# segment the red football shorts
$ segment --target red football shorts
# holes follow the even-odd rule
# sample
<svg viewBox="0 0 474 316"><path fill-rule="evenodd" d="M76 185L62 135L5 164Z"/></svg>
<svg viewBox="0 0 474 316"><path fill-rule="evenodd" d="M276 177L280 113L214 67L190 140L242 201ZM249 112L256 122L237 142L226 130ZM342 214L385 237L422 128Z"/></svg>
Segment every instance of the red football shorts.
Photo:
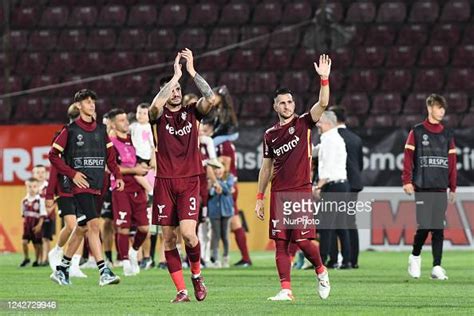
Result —
<svg viewBox="0 0 474 316"><path fill-rule="evenodd" d="M197 221L199 217L200 189L200 185L199 176L192 176L194 177L178 178L156 178L155 181L152 220L152 224L164 226L178 226L180 221L185 220L193 220Z"/></svg>

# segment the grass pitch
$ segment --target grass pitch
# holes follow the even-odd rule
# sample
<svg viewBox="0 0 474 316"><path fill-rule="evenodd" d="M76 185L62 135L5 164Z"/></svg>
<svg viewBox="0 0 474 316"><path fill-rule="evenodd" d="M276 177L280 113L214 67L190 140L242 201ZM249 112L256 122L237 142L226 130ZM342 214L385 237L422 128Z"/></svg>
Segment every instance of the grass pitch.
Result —
<svg viewBox="0 0 474 316"><path fill-rule="evenodd" d="M176 293L166 270L155 269L143 272L138 277L123 277L120 268L112 269L123 278L119 286L98 287L98 271L94 269L83 270L89 277L85 279L72 278L73 286L61 287L49 280L50 268L17 268L22 259L20 255L0 255L0 299L2 303L0 314L17 314L17 311L6 309L5 300L56 300L57 308L53 311L31 311L27 314L97 315L102 314L130 315L209 314L216 315L245 314L311 315L338 314L398 314L431 314L474 314L474 253L466 251L444 252L443 263L449 277L448 281L436 281L429 278L431 267L431 252L425 251L422 255L422 277L418 280L410 279L406 273L408 253L362 252L360 258L360 270L330 270L332 290L329 300L321 301L316 293L316 283L313 271L292 271L292 284L296 302L270 302L265 299L274 295L280 290L272 252L252 252L254 266L250 268L210 269L202 271L209 290L208 298L203 302L195 302L174 305L169 303ZM189 269L185 274L189 292L193 294Z"/></svg>

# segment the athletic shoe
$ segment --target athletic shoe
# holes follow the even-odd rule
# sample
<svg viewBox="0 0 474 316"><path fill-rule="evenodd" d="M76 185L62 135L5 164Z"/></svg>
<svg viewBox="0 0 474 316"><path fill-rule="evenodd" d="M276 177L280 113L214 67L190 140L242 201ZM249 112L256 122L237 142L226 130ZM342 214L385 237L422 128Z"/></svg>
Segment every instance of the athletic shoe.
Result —
<svg viewBox="0 0 474 316"><path fill-rule="evenodd" d="M190 302L190 300L186 290L184 290L179 292L178 292L176 296L171 302L172 303L185 303Z"/></svg>
<svg viewBox="0 0 474 316"><path fill-rule="evenodd" d="M421 256L415 256L411 254L409 255L408 266L408 272L411 277L416 278L420 278L421 274Z"/></svg>
<svg viewBox="0 0 474 316"><path fill-rule="evenodd" d="M105 267L103 272L100 276L99 285L102 286L116 284L120 283L120 278L113 273L108 267Z"/></svg>
<svg viewBox="0 0 474 316"><path fill-rule="evenodd" d="M41 265L37 262L39 261L34 261L32 265L32 267L40 267Z"/></svg>
<svg viewBox="0 0 474 316"><path fill-rule="evenodd" d="M131 247L129 250L128 254L129 258L132 268L134 274L139 274L140 272L140 268L138 262L138 251L134 249Z"/></svg>
<svg viewBox="0 0 474 316"><path fill-rule="evenodd" d="M234 264L235 267L248 267L252 266L252 262L250 261L241 260Z"/></svg>
<svg viewBox="0 0 474 316"><path fill-rule="evenodd" d="M318 280L318 292L321 299L327 299L330 293L331 288L330 285L328 272L326 269L325 271L317 276Z"/></svg>
<svg viewBox="0 0 474 316"><path fill-rule="evenodd" d="M214 159L210 159L207 161L207 165L212 167L215 168L223 168L223 164L216 158L212 158Z"/></svg>
<svg viewBox="0 0 474 316"><path fill-rule="evenodd" d="M207 289L204 283L204 280L202 276L200 276L196 278L191 278L194 289L195 298L199 301L203 301L206 298L207 294Z"/></svg>
<svg viewBox="0 0 474 316"><path fill-rule="evenodd" d="M209 261L206 265L207 268L214 269L218 269L222 267L221 262L218 260L217 260L213 262L211 261Z"/></svg>
<svg viewBox="0 0 474 316"><path fill-rule="evenodd" d="M349 261L348 263L343 263L336 269L341 269L343 270L348 269L352 269L352 265Z"/></svg>
<svg viewBox="0 0 474 316"><path fill-rule="evenodd" d="M91 257L89 257L89 259L84 263L80 265L80 268L83 269L91 268L92 269L96 269L97 267L97 265L95 259Z"/></svg>
<svg viewBox="0 0 474 316"><path fill-rule="evenodd" d="M438 266L434 266L431 273L431 279L442 280L447 280L448 278L447 274L446 276L446 271L441 266L437 265Z"/></svg>
<svg viewBox="0 0 474 316"><path fill-rule="evenodd" d="M158 263L157 268L162 269L167 269L167 263L165 262L159 262L159 265Z"/></svg>
<svg viewBox="0 0 474 316"><path fill-rule="evenodd" d="M70 269L70 277L83 278L87 278L87 275L83 273L80 269L78 265L74 266L73 264Z"/></svg>
<svg viewBox="0 0 474 316"><path fill-rule="evenodd" d="M133 276L137 274L134 271L131 263L130 260L127 259L122 261L123 265L123 270L124 276Z"/></svg>
<svg viewBox="0 0 474 316"><path fill-rule="evenodd" d="M49 251L48 256L49 265L53 272L56 270L56 266L60 265L63 255L63 251L61 247L55 246L54 248Z"/></svg>
<svg viewBox="0 0 474 316"><path fill-rule="evenodd" d="M54 282L58 283L60 285L70 285L72 284L69 279L69 275L68 271L58 270L56 270L50 275L50 279Z"/></svg>
<svg viewBox="0 0 474 316"><path fill-rule="evenodd" d="M19 267L26 267L31 262L30 259L24 259L20 265Z"/></svg>
<svg viewBox="0 0 474 316"><path fill-rule="evenodd" d="M272 301L294 301L294 296L292 295L292 291L288 289L282 289L276 295L272 297L268 297L267 300Z"/></svg>
<svg viewBox="0 0 474 316"><path fill-rule="evenodd" d="M226 256L222 258L224 259L223 260L221 266L223 268L228 268L230 267L229 258L230 257Z"/></svg>
<svg viewBox="0 0 474 316"><path fill-rule="evenodd" d="M150 270L148 269L152 268L152 266L153 262L152 262L151 258L145 258L141 261L140 265L140 269L146 270Z"/></svg>

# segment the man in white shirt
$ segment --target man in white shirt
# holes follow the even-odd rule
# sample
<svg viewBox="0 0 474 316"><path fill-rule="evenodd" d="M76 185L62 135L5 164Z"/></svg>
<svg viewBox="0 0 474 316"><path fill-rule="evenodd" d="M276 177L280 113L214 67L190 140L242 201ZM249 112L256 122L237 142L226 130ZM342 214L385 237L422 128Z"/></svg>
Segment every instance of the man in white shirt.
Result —
<svg viewBox="0 0 474 316"><path fill-rule="evenodd" d="M330 111L325 111L317 124L317 126L321 134L321 142L319 146L318 157L318 180L317 185L314 189L315 196L326 203L330 201L339 203L345 203L350 188L347 179L347 173L346 166L347 154L345 142L338 132L337 127L337 118L334 112ZM350 245L349 234L346 225L346 213L334 211L338 208L326 207L320 210L327 210L319 213L320 225L318 228L320 235L320 249L323 262L325 262L330 252L332 241L334 243L336 230L341 242L341 250L343 257L342 265L338 268L345 269L350 269L352 266L350 260Z"/></svg>

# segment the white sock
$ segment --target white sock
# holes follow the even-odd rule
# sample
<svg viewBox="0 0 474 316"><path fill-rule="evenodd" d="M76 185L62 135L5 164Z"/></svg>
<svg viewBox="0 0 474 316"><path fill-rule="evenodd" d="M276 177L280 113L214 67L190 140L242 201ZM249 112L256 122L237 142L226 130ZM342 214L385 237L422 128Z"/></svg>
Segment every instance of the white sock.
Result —
<svg viewBox="0 0 474 316"><path fill-rule="evenodd" d="M63 248L58 245L56 245L54 249L56 251L62 251Z"/></svg>
<svg viewBox="0 0 474 316"><path fill-rule="evenodd" d="M192 274L192 278L195 279L200 277L201 275L201 273L197 274Z"/></svg>
<svg viewBox="0 0 474 316"><path fill-rule="evenodd" d="M79 267L79 263L81 258L81 255L76 254L74 255L73 256L71 262L71 266L75 266Z"/></svg>

